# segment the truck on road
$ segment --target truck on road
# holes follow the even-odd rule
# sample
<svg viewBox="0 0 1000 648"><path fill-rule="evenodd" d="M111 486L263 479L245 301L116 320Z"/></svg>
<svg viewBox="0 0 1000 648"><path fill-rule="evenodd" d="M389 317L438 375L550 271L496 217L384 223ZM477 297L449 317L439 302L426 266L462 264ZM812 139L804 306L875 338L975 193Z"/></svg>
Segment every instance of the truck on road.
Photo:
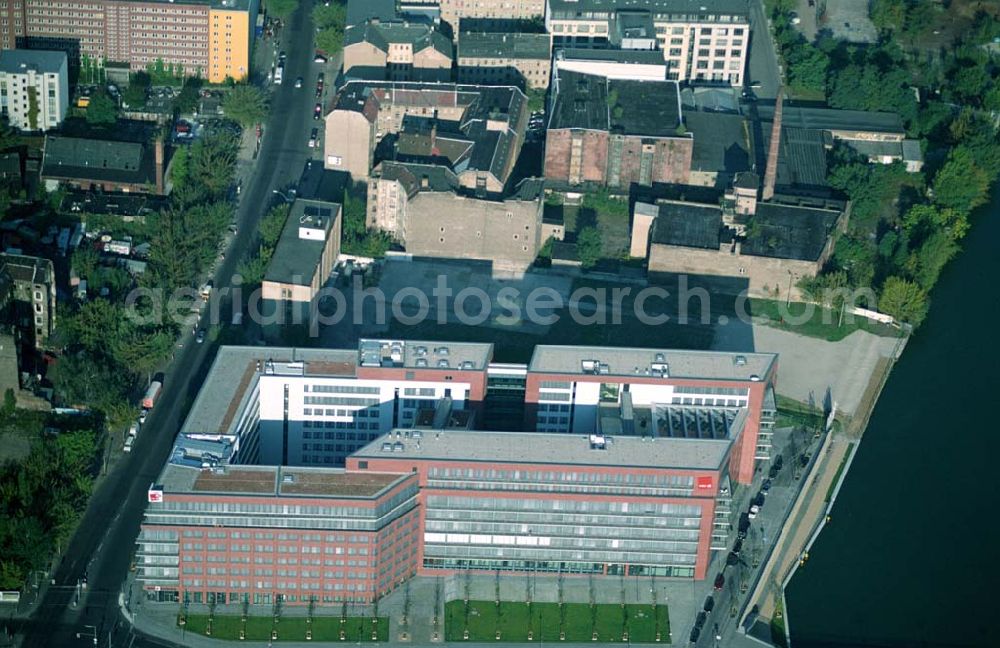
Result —
<svg viewBox="0 0 1000 648"><path fill-rule="evenodd" d="M150 384L142 401L142 407L146 409L152 409L157 399L162 388L162 382L158 380L154 380Z"/></svg>

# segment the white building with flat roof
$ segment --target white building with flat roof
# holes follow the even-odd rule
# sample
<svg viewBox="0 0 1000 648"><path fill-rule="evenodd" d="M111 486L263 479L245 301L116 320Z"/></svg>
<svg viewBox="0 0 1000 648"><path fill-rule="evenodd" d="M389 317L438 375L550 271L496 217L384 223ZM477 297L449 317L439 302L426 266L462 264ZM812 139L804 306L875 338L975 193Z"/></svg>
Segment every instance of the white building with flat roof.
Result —
<svg viewBox="0 0 1000 648"><path fill-rule="evenodd" d="M14 49L0 51L0 110L12 127L25 131L45 131L58 127L66 116L69 104L68 71L67 56L65 52L55 51Z"/></svg>

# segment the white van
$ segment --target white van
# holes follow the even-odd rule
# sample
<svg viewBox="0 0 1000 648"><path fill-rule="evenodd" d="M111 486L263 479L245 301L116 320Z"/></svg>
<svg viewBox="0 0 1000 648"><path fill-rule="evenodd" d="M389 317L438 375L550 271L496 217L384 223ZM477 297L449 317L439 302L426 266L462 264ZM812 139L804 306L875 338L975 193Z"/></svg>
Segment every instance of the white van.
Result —
<svg viewBox="0 0 1000 648"><path fill-rule="evenodd" d="M139 423L133 422L130 427L128 433L128 437L136 437L138 433L139 429Z"/></svg>
<svg viewBox="0 0 1000 648"><path fill-rule="evenodd" d="M135 440L135 436L128 436L125 441L123 451L127 453L130 453L134 444Z"/></svg>

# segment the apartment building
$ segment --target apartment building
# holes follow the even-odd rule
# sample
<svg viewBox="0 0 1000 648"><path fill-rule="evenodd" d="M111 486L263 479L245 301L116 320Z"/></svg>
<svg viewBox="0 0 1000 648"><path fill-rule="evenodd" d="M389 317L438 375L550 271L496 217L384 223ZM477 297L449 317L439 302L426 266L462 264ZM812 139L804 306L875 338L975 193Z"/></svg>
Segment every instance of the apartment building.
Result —
<svg viewBox="0 0 1000 648"><path fill-rule="evenodd" d="M648 12L655 32L657 44L668 67L668 78L678 81L742 85L750 34L749 9L745 0L706 0L698 2L678 2L674 0L549 0L545 20L547 31L552 35L555 48L607 47L612 41L620 11L632 14L627 22L635 21L637 13Z"/></svg>
<svg viewBox="0 0 1000 648"><path fill-rule="evenodd" d="M389 232L402 244L408 253L419 256L470 259L490 262L495 270L523 272L534 262L541 247L550 236L562 240L564 232L552 230L543 223L543 186L539 180L525 179L507 195L478 195L461 186L459 178L449 168L442 166L384 161L374 170L368 184L367 222L369 227Z"/></svg>
<svg viewBox="0 0 1000 648"><path fill-rule="evenodd" d="M458 41L458 79L460 83L491 85L516 85L523 88L545 90L549 84L551 64L551 40L549 34L529 33L503 33L461 32Z"/></svg>
<svg viewBox="0 0 1000 648"><path fill-rule="evenodd" d="M465 18L500 19L526 19L541 18L545 13L545 0L439 0L441 20L450 24L456 34L458 32L460 19Z"/></svg>
<svg viewBox="0 0 1000 648"><path fill-rule="evenodd" d="M346 79L386 80L395 81L450 81L454 52L453 43L433 25L407 22L384 22L376 18L361 24L347 27L344 37L344 73Z"/></svg>
<svg viewBox="0 0 1000 648"><path fill-rule="evenodd" d="M539 346L529 365L493 365L491 345L365 340L356 351L223 347L160 475L149 489L147 510L137 542L139 583L163 600L272 603L276 594L289 604L371 601L415 573L435 575L471 570L493 573L557 572L565 574L705 579L713 551L725 551L734 520L730 499L735 485L751 481L757 449L773 421L777 357L772 354ZM335 407L397 408L407 389L436 407L437 413L399 428L393 418L346 457L346 468L293 466L291 453L277 461L275 449L291 438L291 422L318 399L341 399ZM551 404L566 408L566 422L547 432L471 431L439 415L442 403L482 404L501 377L521 383L539 429L550 424L538 418ZM338 413L326 410L320 430L328 434ZM370 402L346 403L363 394ZM436 386L450 385L451 394L442 393Z"/></svg>
<svg viewBox="0 0 1000 648"><path fill-rule="evenodd" d="M261 295L265 305L265 314L270 323L265 325L265 330L290 324L309 321L308 317L313 307L315 298L330 276L339 253L342 227L341 208L340 204L314 200L296 199L290 208L288 217L264 275L261 287Z"/></svg>
<svg viewBox="0 0 1000 648"><path fill-rule="evenodd" d="M50 259L16 254L0 254L0 283L10 294L0 296L0 301L10 303L14 327L19 330L22 340L31 341L36 348L42 348L55 328L56 316L56 280L53 263Z"/></svg>
<svg viewBox="0 0 1000 648"><path fill-rule="evenodd" d="M587 184L627 189L634 183L647 186L653 183L688 183L694 140L682 127L680 96L677 82L664 80L637 80L613 78L560 70L551 90L549 122L547 126L544 177L558 186L575 187Z"/></svg>
<svg viewBox="0 0 1000 648"><path fill-rule="evenodd" d="M516 87L421 83L357 81L346 83L334 101L334 108L326 117L325 168L349 172L354 180L367 180L374 161L375 148L387 134L399 134L390 156L401 162L429 163L447 166L455 173L461 186L479 192L499 193L503 190L522 146L529 116L525 94Z"/></svg>
<svg viewBox="0 0 1000 648"><path fill-rule="evenodd" d="M158 60L182 67L185 74L206 76L211 82L222 82L227 76L239 80L250 72L254 25L260 0L9 0L0 9L0 38L4 48L21 47L63 50L74 61L85 55L95 60L129 63L133 70L142 69Z"/></svg>
<svg viewBox="0 0 1000 648"><path fill-rule="evenodd" d="M0 51L0 111L12 127L27 131L45 131L59 126L66 115L69 103L67 55L62 51L25 50L15 49Z"/></svg>

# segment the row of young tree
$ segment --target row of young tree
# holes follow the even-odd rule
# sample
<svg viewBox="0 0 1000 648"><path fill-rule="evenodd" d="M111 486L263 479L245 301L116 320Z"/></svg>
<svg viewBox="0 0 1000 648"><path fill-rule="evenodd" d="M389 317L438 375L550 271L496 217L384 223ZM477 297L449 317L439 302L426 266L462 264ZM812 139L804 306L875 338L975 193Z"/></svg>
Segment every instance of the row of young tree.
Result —
<svg viewBox="0 0 1000 648"><path fill-rule="evenodd" d="M934 23L923 0L913 3L891 0L872 3L872 14L881 29L879 43L862 48L822 35L816 44L809 43L790 25L788 0L780 0L773 8L773 22L793 93L802 88L821 93L831 107L897 113L902 117L908 137L920 140L926 162L922 173L907 173L902 164L872 165L846 147L835 147L830 154L828 180L833 187L844 192L853 202L849 230L838 240L830 264L818 278L804 282L802 287L818 297L838 294L837 288L872 288L878 301L866 305L918 326L929 308L929 293L947 262L958 252L973 210L988 201L990 188L1000 175L1000 143L991 111L1000 110L1000 70L982 45L1000 33L1000 20L981 13L949 55L933 57L935 64L927 64L926 51L914 49L914 41ZM904 8L903 22L885 22L881 16L887 4Z"/></svg>

